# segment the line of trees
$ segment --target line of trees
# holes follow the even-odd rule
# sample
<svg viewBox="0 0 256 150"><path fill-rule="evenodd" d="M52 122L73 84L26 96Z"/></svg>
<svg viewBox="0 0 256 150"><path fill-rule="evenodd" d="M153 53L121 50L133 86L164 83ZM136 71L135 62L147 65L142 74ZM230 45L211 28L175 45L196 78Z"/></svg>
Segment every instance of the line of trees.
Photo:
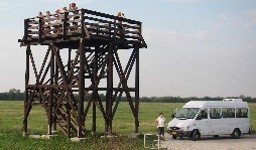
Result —
<svg viewBox="0 0 256 150"><path fill-rule="evenodd" d="M178 97L166 96L164 97L144 97L140 98L140 101L143 102L173 102L177 103L182 102L187 102L192 100L203 101L219 100L223 100L225 98L239 98L237 97L207 97L209 96L201 97L188 97L182 98L184 97ZM249 97L243 96L238 97L240 98L244 101L249 102L256 102L256 98Z"/></svg>
<svg viewBox="0 0 256 150"><path fill-rule="evenodd" d="M25 94L26 93L19 91L21 90L16 89L12 88L14 89L10 89L9 92L6 92L0 93L0 100L24 100Z"/></svg>
<svg viewBox="0 0 256 150"><path fill-rule="evenodd" d="M201 101L206 100L208 101L213 100L222 100L225 98L238 98L236 97L207 97L209 96L201 97L182 97L176 96L178 97L169 96L166 96L162 97L142 97L140 98L140 102L187 102L191 100L197 100ZM12 89L11 89L7 92L0 93L0 100L24 100L25 96L25 93L20 91L20 90L14 88ZM241 95L238 97L244 100L242 101L252 102L256 102L256 98L249 97L247 96ZM103 94L100 94L101 99L104 101L105 97ZM123 97L122 96L121 101L127 101L126 98L127 97ZM86 97L87 98L89 98L88 94Z"/></svg>

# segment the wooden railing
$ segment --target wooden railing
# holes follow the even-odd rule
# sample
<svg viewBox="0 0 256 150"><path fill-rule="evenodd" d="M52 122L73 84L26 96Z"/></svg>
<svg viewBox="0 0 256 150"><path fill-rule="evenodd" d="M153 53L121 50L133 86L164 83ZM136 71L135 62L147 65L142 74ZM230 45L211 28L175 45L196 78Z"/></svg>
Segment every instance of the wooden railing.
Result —
<svg viewBox="0 0 256 150"><path fill-rule="evenodd" d="M39 43L39 44L50 40L76 40L79 38L95 39L108 40L122 40L126 42L134 42L138 43L143 47L147 47L147 46L141 34L141 22L129 19L119 17L112 15L107 14L85 9L81 9L76 11L69 11L64 13L54 14L46 16L40 17L36 17L25 19L24 24L24 38L18 41L24 44Z"/></svg>

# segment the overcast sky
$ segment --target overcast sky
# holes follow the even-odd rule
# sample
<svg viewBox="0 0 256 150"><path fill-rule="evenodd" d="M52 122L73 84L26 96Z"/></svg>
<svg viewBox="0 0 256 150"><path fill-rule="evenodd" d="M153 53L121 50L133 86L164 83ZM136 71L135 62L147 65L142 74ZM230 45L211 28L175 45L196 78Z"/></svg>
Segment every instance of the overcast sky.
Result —
<svg viewBox="0 0 256 150"><path fill-rule="evenodd" d="M79 8L84 8L98 11L110 14L114 14L121 9L125 14L126 18L137 20L142 22L143 26L142 32L143 36L149 48L140 50L140 96L180 96L182 97L195 96L201 97L206 96L237 96L242 95L256 97L256 0L81 0L77 1L61 0L44 0L40 1L28 0L0 0L0 16L1 20L0 27L0 49L1 53L0 58L0 66L1 70L0 79L0 92L5 92L12 88L24 90L25 54L25 47L20 48L17 40L23 36L23 19L36 16L39 11L45 12L47 10L54 11L62 6L66 6L72 2L76 2Z"/></svg>

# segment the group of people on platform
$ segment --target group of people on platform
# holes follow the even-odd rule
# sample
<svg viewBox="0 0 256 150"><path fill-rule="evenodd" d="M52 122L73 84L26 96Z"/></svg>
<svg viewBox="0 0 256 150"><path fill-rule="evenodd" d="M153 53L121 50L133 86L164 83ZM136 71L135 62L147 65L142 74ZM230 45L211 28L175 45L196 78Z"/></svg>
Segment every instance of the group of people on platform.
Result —
<svg viewBox="0 0 256 150"><path fill-rule="evenodd" d="M64 13L67 12L71 12L74 14L78 14L79 12L76 3L70 3L68 7L64 6L59 9L56 10L54 14L50 14L52 13L50 11L46 11L44 15L42 12L39 12L38 16L37 16L41 21L40 20L41 25L40 30L41 28L41 34L44 35L48 35L53 33L56 34L56 33L58 34L63 32L62 30L62 26L63 26L62 22L64 18ZM125 18L125 14L120 11L115 15L119 18L116 19L117 27L119 29L118 34L119 32L120 36L123 36L123 25L122 23L123 19L121 18ZM69 20L74 20L66 24L66 26L73 26L71 30L70 28L70 32L72 29L73 31L77 29L76 25L78 25L78 21L80 17L81 16L76 16L66 19ZM52 25L53 24L55 25Z"/></svg>
<svg viewBox="0 0 256 150"><path fill-rule="evenodd" d="M69 4L69 7L64 6L60 8L55 11L56 14L64 13L68 11L77 11L78 10L78 6L77 8L76 3L73 3ZM40 11L37 17L42 18L40 17L45 17L51 15L50 11L46 11L46 13L44 14L41 12Z"/></svg>
<svg viewBox="0 0 256 150"><path fill-rule="evenodd" d="M53 33L57 33L57 34L62 32L61 28L62 26L62 20L64 17L64 13L67 12L73 12L74 14L78 14L78 6L77 8L76 3L73 3L69 4L69 7L64 6L61 8L56 10L55 12L56 13L52 15L50 11L46 11L46 13L44 14L41 12L40 11L37 17L40 19L41 19L41 30L43 35L50 34L51 34L51 31L48 30L52 28L51 27L50 23L52 20L51 21L51 16L53 16L55 17L54 22L55 25L53 25L54 29ZM76 16L72 18L74 20L72 24L75 25L77 25L78 24L76 20L79 19L79 16ZM69 23L65 24L68 26L71 24Z"/></svg>

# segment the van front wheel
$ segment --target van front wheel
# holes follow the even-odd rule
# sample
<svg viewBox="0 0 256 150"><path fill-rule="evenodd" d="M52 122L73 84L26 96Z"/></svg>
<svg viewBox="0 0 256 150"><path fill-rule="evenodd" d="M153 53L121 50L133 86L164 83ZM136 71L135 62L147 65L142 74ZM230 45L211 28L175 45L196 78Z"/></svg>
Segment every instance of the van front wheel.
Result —
<svg viewBox="0 0 256 150"><path fill-rule="evenodd" d="M199 134L198 130L194 130L191 135L191 139L194 141L198 140L200 137L200 132Z"/></svg>

